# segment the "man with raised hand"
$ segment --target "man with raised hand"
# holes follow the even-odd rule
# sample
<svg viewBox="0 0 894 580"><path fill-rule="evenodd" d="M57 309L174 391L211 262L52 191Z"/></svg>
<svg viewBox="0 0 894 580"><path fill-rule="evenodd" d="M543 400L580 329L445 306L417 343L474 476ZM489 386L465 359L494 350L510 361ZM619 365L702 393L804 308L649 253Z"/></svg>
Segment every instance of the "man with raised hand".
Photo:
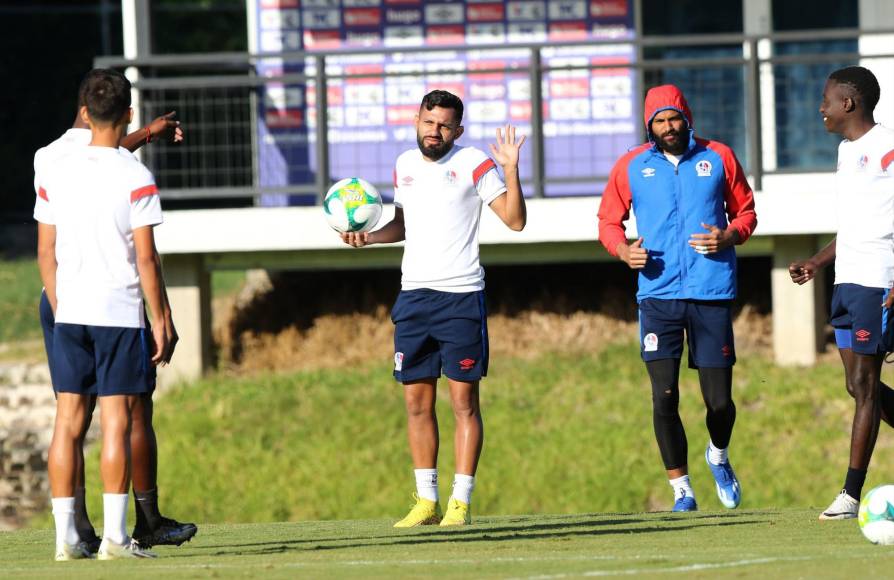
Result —
<svg viewBox="0 0 894 580"><path fill-rule="evenodd" d="M846 389L855 402L851 435L849 465L842 490L829 507L820 514L820 520L856 518L863 487L882 418L889 425L894 424L894 390L881 382L881 367L886 353L894 350L894 319L892 315L894 275L894 131L875 123L873 113L880 96L880 86L872 72L863 67L854 66L834 71L825 83L820 110L826 130L844 137L839 146L836 178L838 231L836 238L810 259L794 262L788 267L793 281L800 285L814 278L818 270L834 262L835 278L830 320L845 372Z"/></svg>
<svg viewBox="0 0 894 580"><path fill-rule="evenodd" d="M155 384L153 380L151 390L139 398L134 410L131 437L136 524L132 535L144 547L155 545L178 545L192 538L198 530L195 524L179 522L161 515L158 505L157 474L157 445L153 422L153 394ZM88 145L92 137L90 128L78 112L70 129L59 138L36 152L34 157L35 193L39 191L41 175L52 169L57 161L74 151ZM87 514L84 470L83 441L90 426L95 402L95 392L89 404L83 431L78 443L77 471L78 479L75 491L75 523L77 531L90 550L95 553L101 543ZM125 136L120 143L122 151L133 152L149 142L165 141L176 143L183 141L184 135L174 110L155 119L144 127ZM39 310L45 345L52 378L53 374L52 353L54 318L46 293L42 291ZM170 349L165 364L169 362L178 340L162 279L165 302L164 306Z"/></svg>
<svg viewBox="0 0 894 580"><path fill-rule="evenodd" d="M612 169L599 210L599 238L606 250L639 272L637 299L639 306L641 354L651 381L654 430L669 482L674 491L674 512L697 511L697 503L689 480L687 439L679 413L679 371L685 334L689 350L689 367L697 369L706 411L706 423L710 437L704 457L715 480L717 496L726 508L737 508L741 499L741 488L727 455L737 411L732 398L732 369L735 359L731 309L736 293L736 257L734 246L746 242L756 226L753 195L733 150L721 143L695 137L691 110L678 87L667 84L650 89L645 97L644 118L649 141L624 155ZM633 207L639 238L628 245L623 227Z"/></svg>
<svg viewBox="0 0 894 580"><path fill-rule="evenodd" d="M395 218L376 232L342 234L345 243L357 247L373 244L404 241L401 291L392 310L395 333L394 377L403 384L408 421L408 437L416 478L416 502L407 516L395 524L395 528L423 525L459 526L471 523L471 497L483 441L483 424L479 402L479 380L486 375L488 363L488 343L483 269L480 265L478 235L482 205L488 205L511 230L521 231L526 223L526 208L518 173L519 151L526 138L517 139L514 126L497 130L497 144L489 146L494 159L478 149L454 144L462 134L463 102L456 96L440 89L425 95L415 120L418 147L399 155L394 170ZM439 436L435 411L436 383L442 372L447 378L456 424L454 439L456 469L452 494L443 519L438 496L437 463ZM503 169L505 184L497 169L497 163Z"/></svg>
<svg viewBox="0 0 894 580"><path fill-rule="evenodd" d="M38 224L38 264L54 320L51 367L57 396L57 415L48 460L56 534L56 560L69 560L92 556L74 526L74 507L82 436L93 389L100 402L102 437L101 471L103 482L104 533L98 552L99 559L154 557L128 536L125 528L130 482L130 434L133 410L141 395L149 391L155 379L149 368L169 359L170 351L161 269L154 242L153 227L163 221L158 193L151 173L131 155L118 148L132 116L129 81L118 71L97 68L86 75L79 90L80 118L91 127L91 142L58 159L39 176L34 214ZM153 327L151 339L147 334L143 297L151 310Z"/></svg>

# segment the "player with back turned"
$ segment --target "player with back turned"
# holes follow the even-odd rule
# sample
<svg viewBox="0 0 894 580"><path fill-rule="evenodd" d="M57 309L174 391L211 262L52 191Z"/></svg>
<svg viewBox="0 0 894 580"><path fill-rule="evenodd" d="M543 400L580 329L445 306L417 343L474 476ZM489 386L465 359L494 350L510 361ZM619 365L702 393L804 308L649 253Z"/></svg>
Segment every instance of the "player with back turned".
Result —
<svg viewBox="0 0 894 580"><path fill-rule="evenodd" d="M803 284L814 278L818 270L835 262L835 278L830 320L845 372L845 387L856 403L852 423L849 464L842 490L829 507L820 514L819 519L848 519L857 517L862 490L880 426L880 420L894 426L894 390L881 382L881 367L886 352L894 351L894 319L892 315L894 275L894 131L875 123L873 112L880 97L880 86L872 72L863 67L854 66L834 71L825 83L820 110L826 130L845 137L839 146L836 178L838 231L836 238L811 258L793 263L788 267L794 283Z"/></svg>
<svg viewBox="0 0 894 580"><path fill-rule="evenodd" d="M479 402L479 384L488 367L488 345L484 291L484 272L479 263L478 233L482 206L487 204L511 230L521 231L526 223L526 209L518 174L519 151L525 138L516 139L515 127L497 129L497 144L490 147L493 159L478 149L454 144L462 134L463 103L457 96L439 89L425 95L415 120L418 147L399 155L394 170L395 218L379 230L368 233L343 233L344 242L356 246L404 241L401 290L392 310L395 333L394 377L404 385L410 449L415 470L417 500L407 516L395 524L395 528L437 524L447 527L471 523L470 502L483 441L483 424ZM446 374L456 422L455 441L456 473L451 497L443 519L438 497L437 464L439 437L435 407L437 379ZM506 179L504 184L494 160L501 166Z"/></svg>

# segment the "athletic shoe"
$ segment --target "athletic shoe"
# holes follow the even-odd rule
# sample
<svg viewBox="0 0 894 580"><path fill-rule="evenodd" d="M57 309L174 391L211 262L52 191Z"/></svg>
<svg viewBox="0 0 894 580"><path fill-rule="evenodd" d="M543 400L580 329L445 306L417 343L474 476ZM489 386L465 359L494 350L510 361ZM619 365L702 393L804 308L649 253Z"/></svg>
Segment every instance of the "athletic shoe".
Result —
<svg viewBox="0 0 894 580"><path fill-rule="evenodd" d="M445 527L450 526L461 526L471 524L471 518L470 505L451 497L448 503L447 510L443 518L439 525Z"/></svg>
<svg viewBox="0 0 894 580"><path fill-rule="evenodd" d="M82 559L91 559L94 557L92 552L89 549L86 542L81 541L74 545L70 545L65 543L56 546L55 559L57 561L66 561Z"/></svg>
<svg viewBox="0 0 894 580"><path fill-rule="evenodd" d="M686 495L686 491L683 491L683 495L675 501L672 511L675 512L693 512L698 510L697 503L694 497Z"/></svg>
<svg viewBox="0 0 894 580"><path fill-rule="evenodd" d="M158 526L153 530L135 527L132 535L134 540L143 548L148 548L158 545L173 545L180 546L182 543L190 541L192 537L196 535L197 531L197 526L192 523L181 523L173 519L162 517Z"/></svg>
<svg viewBox="0 0 894 580"><path fill-rule="evenodd" d="M394 524L394 527L399 528L413 527L423 525L437 525L442 519L442 514L440 506L438 502L418 497L418 495L412 494L416 502L406 517Z"/></svg>
<svg viewBox="0 0 894 580"><path fill-rule="evenodd" d="M819 515L819 520L839 520L857 518L859 506L859 501L849 495L843 489L840 493L828 508Z"/></svg>
<svg viewBox="0 0 894 580"><path fill-rule="evenodd" d="M98 551L97 556L98 560L109 560L139 558L157 558L157 555L141 547L136 541L131 538L126 538L124 544L119 544L112 542L107 538L103 538L102 542Z"/></svg>
<svg viewBox="0 0 894 580"><path fill-rule="evenodd" d="M739 482L729 461L719 465L713 464L709 458L710 444L705 453L705 459L710 469L715 480L717 495L724 507L730 509L734 509L740 504L741 498L741 491Z"/></svg>

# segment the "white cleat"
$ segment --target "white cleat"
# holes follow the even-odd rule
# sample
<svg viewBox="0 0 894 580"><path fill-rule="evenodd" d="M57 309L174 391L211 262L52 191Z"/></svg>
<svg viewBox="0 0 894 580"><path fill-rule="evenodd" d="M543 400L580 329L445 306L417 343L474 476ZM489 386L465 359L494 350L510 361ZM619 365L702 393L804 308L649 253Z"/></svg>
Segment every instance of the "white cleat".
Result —
<svg viewBox="0 0 894 580"><path fill-rule="evenodd" d="M135 558L158 558L156 554L148 550L141 548L139 544L131 538L126 538L124 544L119 544L112 542L107 538L103 538L97 556L98 560L109 560Z"/></svg>
<svg viewBox="0 0 894 580"><path fill-rule="evenodd" d="M78 542L77 544L71 545L64 543L57 545L54 559L57 561L66 561L84 559L92 559L94 556L89 550L85 542Z"/></svg>
<svg viewBox="0 0 894 580"><path fill-rule="evenodd" d="M859 506L859 501L847 494L843 489L840 493L828 508L819 515L819 520L839 520L857 518Z"/></svg>

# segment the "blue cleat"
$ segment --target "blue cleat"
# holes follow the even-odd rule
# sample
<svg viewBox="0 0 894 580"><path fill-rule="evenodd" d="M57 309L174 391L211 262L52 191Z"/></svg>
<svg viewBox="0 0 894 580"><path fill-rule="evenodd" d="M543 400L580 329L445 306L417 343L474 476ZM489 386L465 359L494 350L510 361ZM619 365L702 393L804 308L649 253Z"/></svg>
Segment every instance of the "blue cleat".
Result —
<svg viewBox="0 0 894 580"><path fill-rule="evenodd" d="M711 471L716 483L716 491L721 502L727 509L734 509L740 504L741 498L741 492L739 482L730 463L728 462L718 465L713 464L709 459L709 448L706 448L705 459Z"/></svg>
<svg viewBox="0 0 894 580"><path fill-rule="evenodd" d="M676 500L672 510L674 512L693 512L698 510L697 504L695 498L690 496L686 495L684 490L683 496Z"/></svg>

